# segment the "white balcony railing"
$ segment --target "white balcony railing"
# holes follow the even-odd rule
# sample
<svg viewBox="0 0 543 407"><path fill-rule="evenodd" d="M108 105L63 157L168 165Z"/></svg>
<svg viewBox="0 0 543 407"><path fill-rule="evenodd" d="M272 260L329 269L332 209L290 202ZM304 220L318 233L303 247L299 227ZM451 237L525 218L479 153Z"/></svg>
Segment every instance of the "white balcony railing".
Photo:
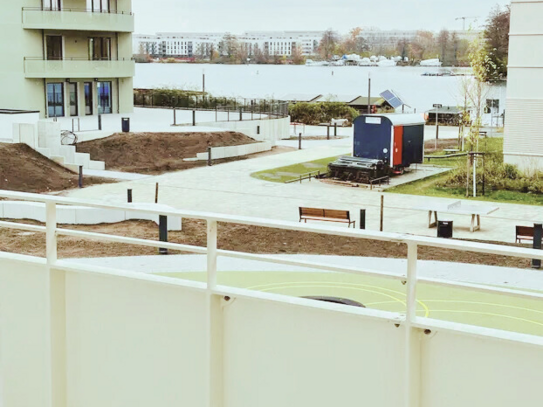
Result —
<svg viewBox="0 0 543 407"><path fill-rule="evenodd" d="M99 31L116 32L124 32L129 33L134 31L134 15L129 12L97 12L92 10L67 8L60 10L51 10L39 8L23 8L23 28L28 29L59 30Z"/></svg>
<svg viewBox="0 0 543 407"><path fill-rule="evenodd" d="M342 404L419 407L470 405L503 407L515 404L532 407L539 405L538 383L543 379L543 337L450 322L417 316L417 286L423 284L501 295L505 304L511 297L543 302L543 294L419 277L417 273L417 249L422 246L543 260L543 252L536 250L390 233L385 233L180 210L156 210L134 204L117 205L51 196L0 191L0 198L46 203L46 226L1 221L0 227L46 234L46 260L0 253L0 326L3 356L0 360L0 389L4 388L4 407L86 405L186 405L247 407L289 405L329 406L342 399ZM406 285L405 311L399 313L357 308L217 285L217 259L221 257L253 260L326 271L391 279ZM407 244L407 269L401 274L217 249L217 222L231 223ZM57 236L168 249L207 255L207 278L205 284L114 270L57 259ZM201 219L207 222L207 248L74 230L57 226L56 205L72 205Z"/></svg>
<svg viewBox="0 0 543 407"><path fill-rule="evenodd" d="M133 77L135 74L135 63L132 59L118 60L97 60L79 59L48 60L29 58L25 58L25 74L26 78L56 78L60 79L65 78L118 78Z"/></svg>

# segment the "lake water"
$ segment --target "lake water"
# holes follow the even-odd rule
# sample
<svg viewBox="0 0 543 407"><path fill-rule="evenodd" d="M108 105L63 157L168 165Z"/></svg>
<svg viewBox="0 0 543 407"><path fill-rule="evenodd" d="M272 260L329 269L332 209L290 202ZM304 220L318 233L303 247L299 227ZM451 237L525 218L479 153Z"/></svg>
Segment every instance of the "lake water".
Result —
<svg viewBox="0 0 543 407"><path fill-rule="evenodd" d="M371 74L372 88L372 95L375 96L388 89L396 90L410 106L420 112L432 108L433 103L454 106L464 104L460 82L466 78L462 76L450 77L430 77L420 76L425 72L435 72L439 68L417 67L330 67L275 65L221 65L199 64L136 64L135 88L174 87L195 90L202 90L202 73L206 75L206 91L218 96L234 96L246 98L262 98L267 97L280 98L290 93L334 95L368 95L368 75ZM489 93L488 98L500 99L500 114L505 106L505 86L497 86ZM468 73L468 69L457 69L458 72Z"/></svg>

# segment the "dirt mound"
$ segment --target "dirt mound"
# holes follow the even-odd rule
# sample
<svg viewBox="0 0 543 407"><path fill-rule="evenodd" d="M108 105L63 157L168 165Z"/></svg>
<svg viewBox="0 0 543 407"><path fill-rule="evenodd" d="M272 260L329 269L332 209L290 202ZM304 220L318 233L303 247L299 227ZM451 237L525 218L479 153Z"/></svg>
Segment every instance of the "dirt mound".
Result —
<svg viewBox="0 0 543 407"><path fill-rule="evenodd" d="M73 173L65 168L43 156L25 144L8 144L0 143L0 190L11 190L15 191L39 193L44 192L59 191L78 187L78 175ZM85 185L100 183L111 182L100 178L90 177L85 177L84 181Z"/></svg>
<svg viewBox="0 0 543 407"><path fill-rule="evenodd" d="M184 158L195 158L196 154L206 152L208 147L217 147L241 145L255 143L255 140L240 133L234 132L211 132L207 133L117 133L107 138L78 143L77 148L78 152L90 153L92 159L106 162L106 169L111 170L142 173L160 173L185 169L194 167L196 163L183 161Z"/></svg>

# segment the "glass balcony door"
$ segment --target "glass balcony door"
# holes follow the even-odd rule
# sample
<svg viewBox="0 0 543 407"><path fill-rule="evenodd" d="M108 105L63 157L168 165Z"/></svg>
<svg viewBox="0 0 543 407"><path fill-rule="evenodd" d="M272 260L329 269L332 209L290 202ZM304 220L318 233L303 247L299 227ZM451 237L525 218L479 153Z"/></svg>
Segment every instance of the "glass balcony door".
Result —
<svg viewBox="0 0 543 407"><path fill-rule="evenodd" d="M43 9L46 10L55 10L57 11L62 9L62 0L43 0Z"/></svg>
<svg viewBox="0 0 543 407"><path fill-rule="evenodd" d="M97 82L98 104L98 114L108 114L112 113L112 82L108 81L104 82Z"/></svg>
<svg viewBox="0 0 543 407"><path fill-rule="evenodd" d="M69 89L70 111L70 116L78 116L78 83L69 83Z"/></svg>
<svg viewBox="0 0 543 407"><path fill-rule="evenodd" d="M87 0L87 9L92 11L95 12L100 12L107 13L111 12L111 0Z"/></svg>
<svg viewBox="0 0 543 407"><path fill-rule="evenodd" d="M92 115L93 113L93 83L91 82L86 82L84 83L85 105L85 115Z"/></svg>
<svg viewBox="0 0 543 407"><path fill-rule="evenodd" d="M105 37L96 37L92 38L89 38L89 60L107 60L107 61L111 60L111 38Z"/></svg>
<svg viewBox="0 0 543 407"><path fill-rule="evenodd" d="M56 36L46 35L46 46L47 60L63 60L63 40L62 36Z"/></svg>
<svg viewBox="0 0 543 407"><path fill-rule="evenodd" d="M63 83L48 83L47 88L48 117L64 117L64 88Z"/></svg>

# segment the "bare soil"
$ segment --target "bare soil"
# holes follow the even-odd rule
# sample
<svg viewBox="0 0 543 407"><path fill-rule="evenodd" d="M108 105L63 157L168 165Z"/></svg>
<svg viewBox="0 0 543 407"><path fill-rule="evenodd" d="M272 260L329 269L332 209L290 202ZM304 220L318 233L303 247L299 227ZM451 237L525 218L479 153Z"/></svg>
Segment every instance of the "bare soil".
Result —
<svg viewBox="0 0 543 407"><path fill-rule="evenodd" d="M203 133L118 133L106 138L78 143L76 147L78 152L90 153L93 160L105 161L107 170L151 174L161 174L167 172L183 170L206 165L206 161L183 161L184 158L195 158L197 154L207 152L208 147L217 147L243 145L258 142L243 134L235 132L213 132ZM239 160L239 158L213 161L217 163Z"/></svg>
<svg viewBox="0 0 543 407"><path fill-rule="evenodd" d="M263 254L305 254L397 258L405 259L407 255L406 245L394 243L324 235L233 224L219 224L218 246L221 249ZM157 249L112 243L103 243L70 237L60 236L59 240L59 258L136 256L157 254ZM510 267L525 268L531 267L529 260L502 256L489 255L435 248L419 247L419 259ZM0 251L12 252L45 257L45 236L41 233L24 232L0 228ZM117 224L86 226L69 226L65 228L157 240L158 240L158 226L151 221L128 221ZM205 221L184 219L182 232L169 232L169 241L205 247L206 243L206 225ZM501 245L505 243L488 242Z"/></svg>
<svg viewBox="0 0 543 407"><path fill-rule="evenodd" d="M78 175L40 154L25 144L10 144L0 143L0 190L8 190L24 192L40 193L60 191L77 188L78 186ZM84 186L103 183L112 182L113 181L95 177L84 177Z"/></svg>

